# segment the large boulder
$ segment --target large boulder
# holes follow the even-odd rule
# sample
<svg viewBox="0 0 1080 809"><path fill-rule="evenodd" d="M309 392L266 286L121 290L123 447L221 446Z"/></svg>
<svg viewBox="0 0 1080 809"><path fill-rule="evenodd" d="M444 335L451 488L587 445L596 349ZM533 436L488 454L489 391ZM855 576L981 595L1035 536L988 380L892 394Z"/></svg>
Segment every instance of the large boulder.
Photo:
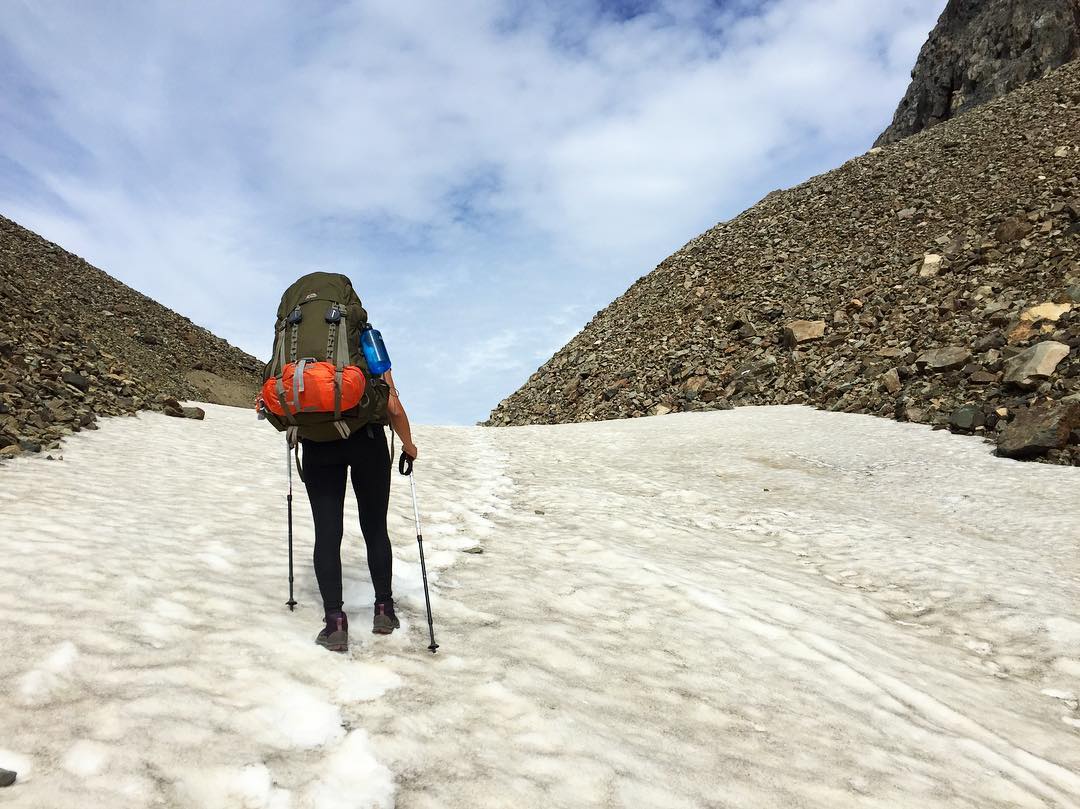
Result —
<svg viewBox="0 0 1080 809"><path fill-rule="evenodd" d="M1050 340L1041 342L1019 353L1006 362L1004 381L1023 389L1033 389L1053 374L1058 364L1070 354L1069 345Z"/></svg>
<svg viewBox="0 0 1080 809"><path fill-rule="evenodd" d="M1063 448L1069 441L1072 431L1080 428L1080 401L1058 404L1046 404L1033 406L1019 412L1001 434L998 441L998 453L1007 457L1026 458L1044 454L1051 450Z"/></svg>

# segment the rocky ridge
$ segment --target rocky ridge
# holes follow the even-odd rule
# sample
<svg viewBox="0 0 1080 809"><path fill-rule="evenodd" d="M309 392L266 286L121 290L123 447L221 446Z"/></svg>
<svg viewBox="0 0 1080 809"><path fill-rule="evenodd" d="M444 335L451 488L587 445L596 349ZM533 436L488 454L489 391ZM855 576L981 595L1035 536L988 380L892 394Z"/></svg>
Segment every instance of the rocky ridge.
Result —
<svg viewBox="0 0 1080 809"><path fill-rule="evenodd" d="M178 416L201 418L199 408L182 408L178 400L191 399L246 406L252 404L263 366L259 361L54 244L0 216L0 301L5 316L0 324L0 459L24 453L55 450L65 433L95 428L96 418L152 409Z"/></svg>
<svg viewBox="0 0 1080 809"><path fill-rule="evenodd" d="M875 145L891 143L956 116L1042 76L1080 55L1080 0L950 0L921 51L912 73L912 82L898 106L892 123L879 137Z"/></svg>
<svg viewBox="0 0 1080 809"><path fill-rule="evenodd" d="M1080 150L1080 63L1074 62L964 116L861 156L789 190L773 192L747 211L697 237L632 285L492 412L488 425L572 422L766 404L800 404L853 413L867 413L992 436L1006 455L1040 457L1059 463L1080 463Z"/></svg>

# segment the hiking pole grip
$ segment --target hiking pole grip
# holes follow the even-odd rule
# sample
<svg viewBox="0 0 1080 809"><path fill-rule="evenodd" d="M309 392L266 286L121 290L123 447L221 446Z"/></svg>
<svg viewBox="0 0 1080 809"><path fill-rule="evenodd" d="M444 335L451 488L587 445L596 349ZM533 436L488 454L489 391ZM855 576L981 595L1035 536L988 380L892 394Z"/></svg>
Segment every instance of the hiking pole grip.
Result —
<svg viewBox="0 0 1080 809"><path fill-rule="evenodd" d="M414 458L402 450L399 460L399 472L401 475L408 476L412 475Z"/></svg>

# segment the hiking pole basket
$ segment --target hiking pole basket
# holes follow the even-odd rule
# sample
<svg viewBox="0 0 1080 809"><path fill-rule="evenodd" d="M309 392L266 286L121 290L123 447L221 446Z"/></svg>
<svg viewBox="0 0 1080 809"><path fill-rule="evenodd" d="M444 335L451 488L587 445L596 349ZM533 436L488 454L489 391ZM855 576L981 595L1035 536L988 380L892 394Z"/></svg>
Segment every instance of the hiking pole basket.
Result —
<svg viewBox="0 0 1080 809"><path fill-rule="evenodd" d="M289 598L287 605L290 611L294 611L297 604L294 598L293 542L293 522L292 503L293 499L292 484L292 447L287 439L286 448L286 460L288 480L287 506L288 524L288 552L289 562L288 566Z"/></svg>
<svg viewBox="0 0 1080 809"><path fill-rule="evenodd" d="M431 644L427 647L434 655L439 647L435 640L424 551L423 546L421 525L415 483L415 478L413 474L413 458L402 451L399 462L399 473L409 477L414 511L414 516L421 566L427 618Z"/></svg>

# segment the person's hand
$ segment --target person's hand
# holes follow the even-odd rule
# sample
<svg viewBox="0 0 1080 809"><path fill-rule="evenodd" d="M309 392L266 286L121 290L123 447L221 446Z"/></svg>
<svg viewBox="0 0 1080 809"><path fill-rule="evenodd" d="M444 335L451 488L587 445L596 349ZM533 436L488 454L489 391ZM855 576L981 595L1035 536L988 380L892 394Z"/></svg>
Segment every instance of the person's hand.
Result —
<svg viewBox="0 0 1080 809"><path fill-rule="evenodd" d="M415 460L418 456L418 451L414 443L410 442L403 442L402 447L404 452L409 456Z"/></svg>

